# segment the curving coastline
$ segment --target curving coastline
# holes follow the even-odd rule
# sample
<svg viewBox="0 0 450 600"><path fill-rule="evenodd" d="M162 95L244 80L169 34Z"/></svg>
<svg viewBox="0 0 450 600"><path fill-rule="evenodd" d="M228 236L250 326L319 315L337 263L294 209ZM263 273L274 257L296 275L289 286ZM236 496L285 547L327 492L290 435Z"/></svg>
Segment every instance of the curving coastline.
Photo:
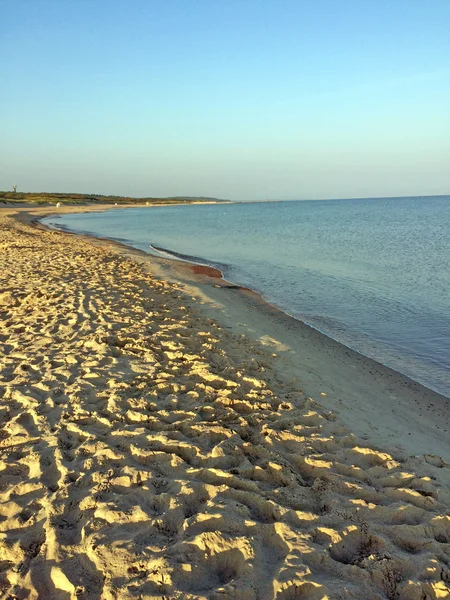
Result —
<svg viewBox="0 0 450 600"><path fill-rule="evenodd" d="M225 317L224 323L236 333L250 335L257 341L265 337L266 329L270 329L275 339L279 337L281 346L289 349L287 353L301 357L303 369L311 360L306 354L314 349L312 362L325 374L330 370L330 356L336 359L330 376L341 383L339 409L345 411L345 418L360 435L369 436L383 445L395 443L410 452L440 452L450 463L450 450L446 437L450 432L450 409L449 398L394 369L334 339L316 327L290 314L278 306L270 303L259 292L225 279L223 271L216 267L195 262L202 259L154 246L158 252L166 252L166 258L137 249L117 239L99 237L89 233L79 233L63 229L65 233L111 243L127 255L144 259L146 266L177 285L184 283L188 285L190 292L200 291L201 306L212 318ZM356 388L362 388L367 396L365 402L353 396L347 408L343 399L353 391L348 381L355 377L355 365L358 371ZM320 395L318 380L323 388L327 388L327 376L322 377L315 374L311 377L313 384L305 391L314 396ZM218 310L224 303L233 309L231 319L227 318L226 312ZM413 407L417 414L408 414L410 422L407 427L403 427L404 415ZM289 376L297 378L298 366L289 366ZM224 288L236 291L231 298L221 295ZM303 387L308 382L308 369L303 374ZM370 419L365 412L366 402L370 407ZM40 218L32 221L45 228ZM382 434L388 424L389 435ZM80 207L76 212L86 212ZM400 402L401 407L392 405ZM262 327L258 322L261 317Z"/></svg>
<svg viewBox="0 0 450 600"><path fill-rule="evenodd" d="M398 290L392 276L395 269L386 271L386 280L382 279L380 270L377 275L379 286L372 295L367 284L371 277L371 269L367 268L355 284L342 274L332 278L333 269L339 271L340 259L332 262L338 266L323 270L320 264L317 270L307 268L312 256L295 254L292 237L287 240L286 249L280 248L280 259L272 258L276 236L268 237L267 252L259 241L264 237L256 234L247 241L243 235L246 225L239 225L232 236L233 243L227 245L226 236L219 233L215 244L214 223L215 215L227 231L237 217L238 224L257 215L257 233L266 221L260 217L258 212L246 210L240 220L241 208L236 206L226 212L223 224L220 207L200 207L184 210L179 208L160 211L133 211L124 216L123 229L119 226L122 220L112 212L106 219L75 217L66 221L75 230L87 229L116 239L122 235L130 238L129 244L152 253L148 247L150 241L172 256L198 263L205 263L222 270L226 279L260 292L267 300L295 318L299 319L348 347L396 370L446 396L450 396L450 380L445 362L448 351L448 310L433 311L436 294L430 294L429 305L420 303L413 292L408 297L408 287L415 278L406 276L399 281ZM349 244L342 257L345 261L360 247ZM182 229L186 215L186 222L196 234L194 238ZM286 209L276 221L275 232L279 230ZM205 246L202 238L202 214L205 218ZM246 250L238 251L241 236ZM301 214L304 210L300 207L288 213ZM311 226L304 234L307 241L311 236ZM361 262L367 248L362 245ZM294 251L292 265L287 262ZM326 245L323 251L325 257L329 249ZM419 261L418 274L424 265ZM175 220L168 219L173 212ZM221 260L230 264L221 265ZM436 274L442 288L443 283ZM388 295L384 297L384 287Z"/></svg>
<svg viewBox="0 0 450 600"><path fill-rule="evenodd" d="M307 598L311 600L397 597L401 600L445 597L450 592L447 547L450 540L450 459L437 454L448 447L438 395L351 351L267 304L256 294L194 269L198 266L156 258L109 241L29 227L38 214L0 212L1 276L0 450L2 461L0 500L2 553L1 589L7 594L32 598L133 598L137 597L267 599ZM369 430L361 434L352 427L358 422Z"/></svg>

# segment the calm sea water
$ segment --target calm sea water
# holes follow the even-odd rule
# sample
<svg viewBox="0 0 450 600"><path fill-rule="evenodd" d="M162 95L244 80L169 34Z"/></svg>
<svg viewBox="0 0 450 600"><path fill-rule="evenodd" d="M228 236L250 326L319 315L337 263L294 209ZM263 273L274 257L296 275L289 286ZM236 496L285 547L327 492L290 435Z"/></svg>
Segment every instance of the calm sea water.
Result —
<svg viewBox="0 0 450 600"><path fill-rule="evenodd" d="M76 214L47 218L45 222L72 230L112 238L148 252L155 246L221 268L226 279L261 292L267 300L337 340L405 374L450 397L450 196L442 197L370 199L352 200L174 206L114 210L106 213Z"/></svg>

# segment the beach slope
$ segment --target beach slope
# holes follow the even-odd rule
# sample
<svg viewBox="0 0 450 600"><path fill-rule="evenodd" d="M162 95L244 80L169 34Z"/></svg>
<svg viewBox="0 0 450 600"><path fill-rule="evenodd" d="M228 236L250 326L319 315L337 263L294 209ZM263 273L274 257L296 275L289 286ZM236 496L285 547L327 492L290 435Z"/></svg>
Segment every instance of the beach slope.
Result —
<svg viewBox="0 0 450 600"><path fill-rule="evenodd" d="M136 261L121 254L114 245L35 228L4 211L0 215L0 591L5 598L106 599L150 598L263 600L326 599L405 600L444 599L450 596L450 466L437 455L416 456L388 451L352 433L342 416L305 394L297 382L288 379L276 368L272 349L226 328L201 312L182 286L151 275Z"/></svg>

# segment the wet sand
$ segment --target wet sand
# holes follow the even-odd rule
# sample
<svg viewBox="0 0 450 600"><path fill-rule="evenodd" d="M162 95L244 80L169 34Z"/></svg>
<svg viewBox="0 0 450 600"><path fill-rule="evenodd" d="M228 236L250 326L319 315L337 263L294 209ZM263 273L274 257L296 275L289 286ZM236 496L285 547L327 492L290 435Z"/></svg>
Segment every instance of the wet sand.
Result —
<svg viewBox="0 0 450 600"><path fill-rule="evenodd" d="M345 348L266 304L257 295L210 276L215 274L183 263L158 260L114 243L30 227L27 211L17 211L23 221L11 218L12 209L0 209L0 589L7 598L71 598L296 599L353 598L418 600L450 597L450 486L447 399Z"/></svg>

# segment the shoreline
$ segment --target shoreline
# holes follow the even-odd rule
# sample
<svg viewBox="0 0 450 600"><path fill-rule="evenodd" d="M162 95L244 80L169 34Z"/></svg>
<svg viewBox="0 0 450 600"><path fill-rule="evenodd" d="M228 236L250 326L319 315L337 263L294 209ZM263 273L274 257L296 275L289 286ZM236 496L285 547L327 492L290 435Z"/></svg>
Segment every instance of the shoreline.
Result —
<svg viewBox="0 0 450 600"><path fill-rule="evenodd" d="M129 600L146 597L200 600L359 600L445 598L450 592L449 546L450 542L450 463L436 454L442 440L432 427L443 423L425 416L410 451L398 442L412 442L406 431L398 438L395 426L417 426L413 397L427 393L367 361L266 304L257 294L231 285L203 270L192 273L192 265L157 258L111 241L35 227L30 222L43 213L0 210L0 548L0 591L10 597L57 600ZM400 411L391 417L380 405L369 415L370 403L385 401ZM369 433L361 436L353 426L362 420L364 414ZM376 417L384 426L377 439Z"/></svg>
<svg viewBox="0 0 450 600"><path fill-rule="evenodd" d="M153 252L143 252L152 257L161 258L167 258L174 261L179 261L218 271L218 275L229 284L252 292L260 296L263 302L291 318L316 331L330 340L339 344L358 355L363 357L396 373L410 381L435 394L447 399L450 407L450 391L445 383L438 381L427 381L427 376L421 380L416 378L413 369L403 371L400 365L395 363L402 360L389 355L389 345L386 349L387 356L384 360L379 351L365 353L365 349L358 349L358 344L350 345L347 341L338 339L315 324L304 320L301 316L295 316L282 306L273 302L265 296L263 291L259 291L227 278L219 264L209 264L207 259L188 255L149 244L149 246ZM66 230L63 226L62 230L79 235L86 235L93 238L109 240L136 250L132 244L128 244L126 240L102 237L85 232L73 232Z"/></svg>
<svg viewBox="0 0 450 600"><path fill-rule="evenodd" d="M411 455L436 453L450 463L450 446L447 441L450 434L450 398L420 383L400 372L345 345L305 322L290 315L281 308L268 302L260 293L227 280L220 269L176 257L166 258L137 249L120 241L88 234L63 230L62 234L81 236L117 247L120 253L135 258L149 270L176 284L182 283L191 293L196 295L208 317L217 318L235 333L249 335L253 340L273 347L282 358L280 368L287 378L298 380L305 392L331 410L337 410L357 434L393 451L405 451ZM258 322L260 314L264 321L262 327ZM352 387L347 384L352 379L356 380ZM406 418L405 413L415 412ZM224 297L224 292L233 296ZM332 386L328 379L335 381ZM312 348L312 356L307 355Z"/></svg>
<svg viewBox="0 0 450 600"><path fill-rule="evenodd" d="M190 257L186 255L163 248L158 247L150 244L150 247L171 260L184 262L196 267L203 267L210 270L210 276L221 278L227 283L227 287L232 287L253 294L260 298L261 305L266 305L281 313L287 318L292 319L313 330L324 337L363 358L372 361L378 365L395 373L421 388L439 396L447 400L450 408L450 392L447 394L436 389L430 385L421 381L378 359L368 355L349 345L333 337L325 331L301 318L290 313L280 305L274 303L265 297L264 293L255 289L240 284L226 278L225 274L219 267L201 263L195 260L207 260L200 257ZM130 248L137 249L123 242L118 239L108 238L100 238L113 241ZM92 237L99 237L92 234L86 234ZM162 257L156 254L157 259ZM70 233L78 233L67 230ZM82 231L80 235L84 235ZM148 253L151 256L156 256Z"/></svg>
<svg viewBox="0 0 450 600"><path fill-rule="evenodd" d="M252 340L272 349L277 366L285 379L296 381L305 393L339 415L357 435L391 451L414 455L435 453L443 456L450 464L450 447L448 443L450 428L450 404L448 398L396 371L344 345L266 301L258 292L217 278L217 273L211 278L209 273L198 272L196 266L170 260L169 264L151 265L149 271L159 273L165 280L186 285L186 290L199 300L206 316L216 319L235 334L249 336ZM124 254L130 255L127 246Z"/></svg>

